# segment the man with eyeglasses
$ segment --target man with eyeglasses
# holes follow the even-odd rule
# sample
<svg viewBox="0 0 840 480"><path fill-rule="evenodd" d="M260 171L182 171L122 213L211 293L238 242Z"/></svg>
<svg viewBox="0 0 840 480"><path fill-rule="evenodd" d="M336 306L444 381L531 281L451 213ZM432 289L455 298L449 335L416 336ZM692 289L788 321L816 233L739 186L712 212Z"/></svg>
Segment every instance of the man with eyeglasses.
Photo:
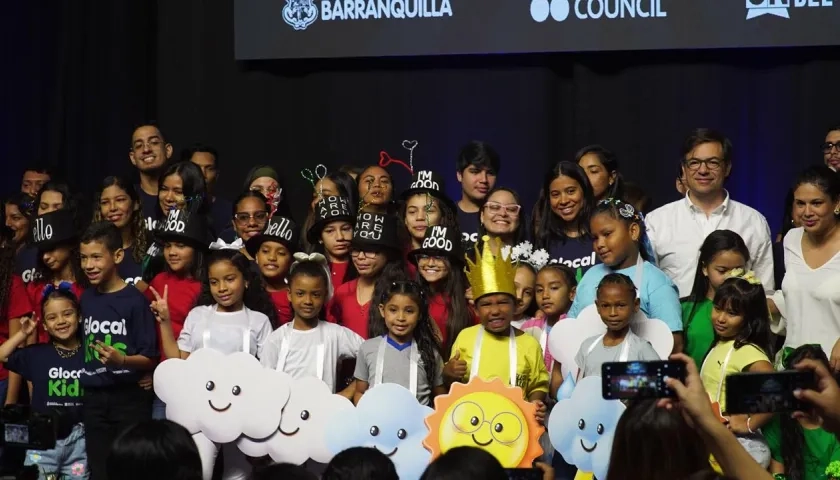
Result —
<svg viewBox="0 0 840 480"><path fill-rule="evenodd" d="M822 145L823 158L826 165L834 171L840 170L840 126L836 126L829 130Z"/></svg>
<svg viewBox="0 0 840 480"><path fill-rule="evenodd" d="M691 294L700 246L711 232L718 230L730 230L740 235L749 249L752 269L760 279L766 291L774 291L774 275L771 236L769 226L764 216L755 209L731 199L728 191L724 189L724 184L731 171L731 158L732 144L728 138L716 131L702 128L693 131L683 144L682 152L682 167L685 183L688 191L683 199L665 205L651 212L646 219L647 232L652 243L658 266L678 285L681 298Z"/></svg>
<svg viewBox="0 0 840 480"><path fill-rule="evenodd" d="M141 199L143 217L145 218L146 228L150 231L154 229L156 217L156 208L158 204L158 184L159 178L172 155L173 151L172 145L166 141L163 134L158 126L151 124L145 124L136 128L132 135L129 158L133 166L138 169L140 182L136 187Z"/></svg>

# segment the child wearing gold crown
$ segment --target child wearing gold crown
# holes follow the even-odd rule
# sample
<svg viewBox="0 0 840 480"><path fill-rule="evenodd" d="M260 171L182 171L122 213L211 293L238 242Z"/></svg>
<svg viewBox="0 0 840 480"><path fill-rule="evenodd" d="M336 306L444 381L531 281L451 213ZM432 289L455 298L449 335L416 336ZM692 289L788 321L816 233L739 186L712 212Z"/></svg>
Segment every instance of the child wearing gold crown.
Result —
<svg viewBox="0 0 840 480"><path fill-rule="evenodd" d="M511 324L516 306L516 289L514 283L515 267L508 255L495 256L490 252L489 239L485 235L483 252L479 253L476 248L475 263L467 258L467 274L474 297L476 310L481 323L461 331L453 345L451 358L444 367L444 376L450 383L456 381L465 382L476 375L483 379L501 378L508 386L519 386L523 391L525 398L538 406L537 419L542 422L545 414L544 400L548 392L548 375L539 342L534 338L515 328Z"/></svg>
<svg viewBox="0 0 840 480"><path fill-rule="evenodd" d="M741 269L734 269L716 292L711 316L715 335L715 342L702 364L700 374L704 387L728 428L757 462L766 468L770 462L770 451L759 429L772 419L772 414L738 414L728 415L726 400L726 376L743 372L774 372L770 359L770 342L769 317L764 290L761 283L752 272L745 272Z"/></svg>

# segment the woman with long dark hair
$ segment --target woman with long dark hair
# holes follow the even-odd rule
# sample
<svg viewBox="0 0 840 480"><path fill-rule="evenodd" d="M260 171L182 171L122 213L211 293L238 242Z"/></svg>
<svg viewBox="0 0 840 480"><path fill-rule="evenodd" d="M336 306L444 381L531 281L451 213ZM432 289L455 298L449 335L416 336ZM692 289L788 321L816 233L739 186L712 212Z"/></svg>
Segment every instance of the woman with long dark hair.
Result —
<svg viewBox="0 0 840 480"><path fill-rule="evenodd" d="M532 220L532 237L536 249L545 249L549 253L551 262L562 263L576 270L578 281L588 269L600 262L595 253L590 232L590 217L595 204L595 196L587 175L577 163L563 161L557 164L545 175L539 201L535 205Z"/></svg>
<svg viewBox="0 0 840 480"><path fill-rule="evenodd" d="M611 151L600 145L588 145L579 150L575 156L575 161L585 172L592 186L596 201L608 198L615 198L624 199L623 179L619 171L617 156Z"/></svg>
<svg viewBox="0 0 840 480"><path fill-rule="evenodd" d="M526 220L519 195L515 190L505 187L496 187L488 193L480 209L479 218L478 241L475 245L479 252L484 250L484 236L488 236L490 240L489 246L492 253L498 255L502 248L515 246L525 240L526 234Z"/></svg>
<svg viewBox="0 0 840 480"><path fill-rule="evenodd" d="M137 284L142 281L142 264L145 253L149 246L149 233L146 228L142 213L142 205L140 197L136 190L126 179L116 176L107 176L100 184L94 197L93 220L97 222L106 220L114 224L120 231L123 241L123 247L124 255L123 260L118 266L119 275L129 283L136 285L139 289L144 290L146 286Z"/></svg>

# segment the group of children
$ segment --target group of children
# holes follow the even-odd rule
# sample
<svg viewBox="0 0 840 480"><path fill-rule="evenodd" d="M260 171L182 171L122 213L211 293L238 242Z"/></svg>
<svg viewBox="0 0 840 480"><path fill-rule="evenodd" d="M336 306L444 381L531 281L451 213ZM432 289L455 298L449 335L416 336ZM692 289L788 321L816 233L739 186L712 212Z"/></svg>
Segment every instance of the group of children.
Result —
<svg viewBox="0 0 840 480"><path fill-rule="evenodd" d="M102 478L110 442L121 429L143 418L165 416L165 406L152 394L151 372L165 358L185 358L202 347L229 353L243 351L258 357L264 366L298 377L314 376L354 402L379 383L397 383L410 390L421 404L429 405L454 382L467 382L471 377L496 378L522 389L524 397L538 405L538 418L543 421L565 378L547 346L551 328L593 304L606 328L605 334L585 339L576 352L577 379L599 374L603 362L660 359L650 344L631 330L632 317L639 311L665 322L674 333L674 350L686 350L701 368L703 383L731 430L758 460L789 472L803 467L791 449L824 459L831 444L811 418L795 424L765 415L726 415L725 376L743 371L772 371L768 313L762 286L745 271L750 259L742 238L730 231L714 231L701 246L693 293L681 302L673 282L657 267L649 253L643 217L632 205L611 197L598 203L590 217L590 229L599 261L582 275L563 263L548 263L546 255L516 255L485 237L474 252L464 252L457 222L440 212L449 209L439 189L414 188L407 193L406 216L416 215L415 234L408 244L399 237L399 220L388 212L357 211L352 200L320 189L303 235L292 220L274 212L270 202L257 192L247 191L233 203L236 242L210 241L207 220L185 191L158 224L151 247L137 235L140 203L123 182L106 180L100 193L100 217L80 235L68 207L37 214L30 223L40 276L27 284L15 276L7 309L9 332L0 354L10 372L7 401L27 395L36 411L58 412L58 443L53 451L28 451L26 462L45 472ZM370 184L369 205L377 206L381 184ZM825 359L820 349L804 349L795 354ZM142 265L144 282L134 268L127 272L126 264ZM301 235L311 247L303 253Z"/></svg>

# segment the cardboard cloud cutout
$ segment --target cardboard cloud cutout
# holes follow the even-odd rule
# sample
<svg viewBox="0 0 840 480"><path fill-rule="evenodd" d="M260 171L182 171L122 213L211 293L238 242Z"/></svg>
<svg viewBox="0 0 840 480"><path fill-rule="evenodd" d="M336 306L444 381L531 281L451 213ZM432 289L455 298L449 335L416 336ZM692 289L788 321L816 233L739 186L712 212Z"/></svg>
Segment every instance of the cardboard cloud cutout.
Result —
<svg viewBox="0 0 840 480"><path fill-rule="evenodd" d="M590 376L579 381L572 392L570 398L558 401L550 415L548 428L550 440L556 451L569 463L576 466L581 472L592 472L597 479L605 479L609 468L609 462L616 426L625 409L624 404L617 400L603 400L602 395L602 377Z"/></svg>
<svg viewBox="0 0 840 480"><path fill-rule="evenodd" d="M475 376L468 384L454 383L449 393L435 398L435 412L425 420L430 432L423 443L431 451L433 459L454 447L465 446L480 448L493 455L505 468L530 468L532 463L544 452L538 441L545 429L535 420L536 406L524 400L522 389L518 387L508 387L498 377L489 382Z"/></svg>
<svg viewBox="0 0 840 480"><path fill-rule="evenodd" d="M591 337L604 334L606 327L598 314L596 305L589 305L579 313L578 318L567 318L557 323L552 329L548 339L548 349L556 361L560 362L564 379L569 375L576 377L579 367L575 362L575 358L584 340ZM633 333L648 341L661 358L667 359L673 348L673 335L668 326L662 321L658 319L650 319L640 310L632 319L630 326Z"/></svg>
<svg viewBox="0 0 840 480"><path fill-rule="evenodd" d="M273 435L262 441L242 436L236 443L242 452L251 457L262 457L268 454L277 463L290 463L300 465L310 459L320 463L328 463L334 455L327 445L327 436L331 435L332 425L327 422L336 415L342 415L354 408L353 404L346 398L332 393L327 385L317 377L304 377L292 381L291 395L283 411L279 426Z"/></svg>
<svg viewBox="0 0 840 480"><path fill-rule="evenodd" d="M373 447L389 456L394 463L401 480L418 480L430 461L431 455L424 447L422 443L428 432L423 419L432 412L431 408L419 404L413 394L405 388L396 384L384 383L376 386L365 393L355 409L330 415L329 428L325 431L327 447L332 456L350 447Z"/></svg>
<svg viewBox="0 0 840 480"><path fill-rule="evenodd" d="M201 432L211 441L219 443L233 442L243 435L256 439L264 439L274 434L281 419L281 410L289 400L291 379L288 375L262 367L257 359L248 353L240 352L227 355L205 347L193 353L186 360L169 359L160 364L155 371L154 378L155 393L167 406L167 418L184 426L193 434Z"/></svg>

